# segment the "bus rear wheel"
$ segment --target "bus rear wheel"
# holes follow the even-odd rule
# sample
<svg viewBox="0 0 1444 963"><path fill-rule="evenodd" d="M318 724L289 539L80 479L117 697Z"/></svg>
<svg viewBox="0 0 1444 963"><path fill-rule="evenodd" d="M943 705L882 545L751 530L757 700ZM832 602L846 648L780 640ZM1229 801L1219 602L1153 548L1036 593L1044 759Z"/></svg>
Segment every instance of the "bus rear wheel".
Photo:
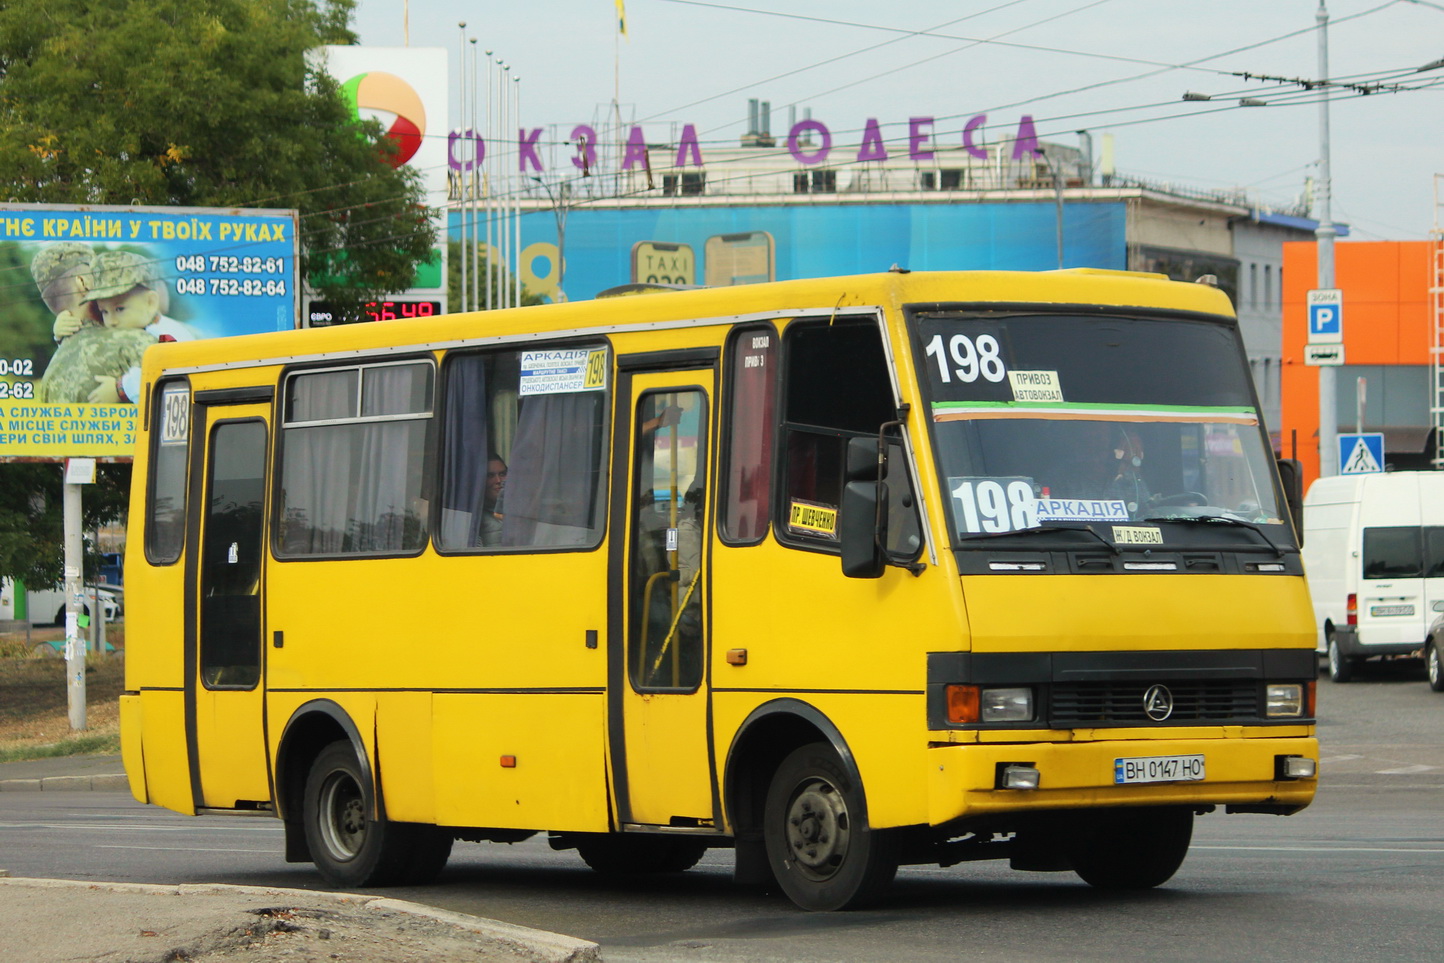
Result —
<svg viewBox="0 0 1444 963"><path fill-rule="evenodd" d="M764 810L764 843L773 875L784 892L802 909L825 911L861 906L879 897L895 876L899 861L895 838L887 832L870 830L862 816L864 805L862 793L830 745L817 743L800 747L784 759L770 783Z"/></svg>
<svg viewBox="0 0 1444 963"><path fill-rule="evenodd" d="M1186 808L1168 808L1105 810L1081 819L1067 838L1066 851L1075 873L1095 888L1116 890L1145 889L1158 886L1170 879L1182 864L1191 842L1193 812Z"/></svg>
<svg viewBox="0 0 1444 963"><path fill-rule="evenodd" d="M304 829L311 856L321 875L332 884L354 888L431 882L444 867L450 853L453 837L436 827L393 822L382 818L371 818L376 805L362 766L349 742L336 742L325 748L313 763L305 787L303 806Z"/></svg>
<svg viewBox="0 0 1444 963"><path fill-rule="evenodd" d="M636 875L683 872L691 868L701 859L707 848L705 843L695 839L654 835L635 835L629 836L600 834L594 837L577 841L576 849L588 866L596 872L608 875Z"/></svg>

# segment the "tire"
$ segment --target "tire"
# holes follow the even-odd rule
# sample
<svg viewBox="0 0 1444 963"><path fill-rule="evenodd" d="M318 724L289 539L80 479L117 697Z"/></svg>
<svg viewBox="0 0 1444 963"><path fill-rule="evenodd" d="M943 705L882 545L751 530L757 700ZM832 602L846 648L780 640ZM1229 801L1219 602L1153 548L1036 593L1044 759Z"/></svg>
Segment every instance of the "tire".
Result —
<svg viewBox="0 0 1444 963"><path fill-rule="evenodd" d="M591 869L605 875L639 875L682 872L694 867L708 848L704 842L692 838L655 835L617 835L599 834L577 842L577 852Z"/></svg>
<svg viewBox="0 0 1444 963"><path fill-rule="evenodd" d="M348 888L427 883L441 871L450 855L452 837L436 827L372 818L375 802L362 766L349 742L335 742L323 749L312 765L304 790L303 821L307 843L318 871L331 884Z"/></svg>
<svg viewBox="0 0 1444 963"><path fill-rule="evenodd" d="M894 834L870 829L862 817L864 802L861 787L854 782L835 751L828 744L816 743L800 747L785 758L772 778L765 803L763 833L769 865L780 887L801 909L825 911L859 907L876 899L890 884L898 868L898 850Z"/></svg>
<svg viewBox="0 0 1444 963"><path fill-rule="evenodd" d="M1430 689L1435 692L1444 692L1444 665L1441 665L1441 657L1437 643L1431 640L1427 646L1425 655L1427 676Z"/></svg>
<svg viewBox="0 0 1444 963"><path fill-rule="evenodd" d="M58 627L65 627L66 606L62 605L57 611L54 620L51 624ZM80 609L80 614L88 616L89 612L88 605L83 604Z"/></svg>
<svg viewBox="0 0 1444 963"><path fill-rule="evenodd" d="M1074 872L1095 888L1114 890L1136 890L1156 887L1170 879L1182 864L1190 845L1193 820L1191 809L1169 808L1106 810L1091 814L1085 821L1081 820L1065 844Z"/></svg>
<svg viewBox="0 0 1444 963"><path fill-rule="evenodd" d="M1328 640L1327 658L1329 675L1332 682L1341 684L1351 681L1355 673L1355 667L1353 661L1342 653L1337 640L1331 635Z"/></svg>

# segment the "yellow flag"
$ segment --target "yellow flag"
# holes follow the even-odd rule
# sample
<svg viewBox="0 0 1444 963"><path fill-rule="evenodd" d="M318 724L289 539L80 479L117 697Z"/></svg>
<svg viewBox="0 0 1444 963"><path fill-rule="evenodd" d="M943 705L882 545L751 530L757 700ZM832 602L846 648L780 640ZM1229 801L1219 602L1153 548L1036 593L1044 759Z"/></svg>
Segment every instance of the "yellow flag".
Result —
<svg viewBox="0 0 1444 963"><path fill-rule="evenodd" d="M624 0L615 0L615 4L617 13L619 33L623 36L627 36L626 22L624 4Z"/></svg>

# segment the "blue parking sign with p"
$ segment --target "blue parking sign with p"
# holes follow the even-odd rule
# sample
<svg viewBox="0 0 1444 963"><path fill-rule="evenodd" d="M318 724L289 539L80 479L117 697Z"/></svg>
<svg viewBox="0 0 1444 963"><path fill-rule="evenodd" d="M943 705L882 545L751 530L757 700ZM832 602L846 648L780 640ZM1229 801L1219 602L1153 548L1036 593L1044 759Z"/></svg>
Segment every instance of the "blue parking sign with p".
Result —
<svg viewBox="0 0 1444 963"><path fill-rule="evenodd" d="M1334 289L1309 290L1307 297L1308 321L1308 343L1338 343L1342 341L1342 300L1341 291Z"/></svg>

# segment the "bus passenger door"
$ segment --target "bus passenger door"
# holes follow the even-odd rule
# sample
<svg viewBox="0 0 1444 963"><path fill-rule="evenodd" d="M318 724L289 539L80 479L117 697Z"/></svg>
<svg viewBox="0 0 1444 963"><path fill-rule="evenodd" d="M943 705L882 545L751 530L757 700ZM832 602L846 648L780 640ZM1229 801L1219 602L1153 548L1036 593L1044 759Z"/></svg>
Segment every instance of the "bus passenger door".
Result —
<svg viewBox="0 0 1444 963"><path fill-rule="evenodd" d="M271 799L264 728L263 639L263 580L266 554L265 515L270 405L257 404L198 407L206 417L196 427L205 433L201 470L192 472L192 503L199 518L199 551L189 555L186 605L186 723L189 737L192 790L197 808L233 808Z"/></svg>
<svg viewBox="0 0 1444 963"><path fill-rule="evenodd" d="M711 516L706 491L712 369L628 373L624 356L619 359L617 454L612 518L626 521L613 530L611 639L624 641L609 661L610 749L620 823L624 824L699 828L712 826L716 809L709 721L707 527Z"/></svg>

